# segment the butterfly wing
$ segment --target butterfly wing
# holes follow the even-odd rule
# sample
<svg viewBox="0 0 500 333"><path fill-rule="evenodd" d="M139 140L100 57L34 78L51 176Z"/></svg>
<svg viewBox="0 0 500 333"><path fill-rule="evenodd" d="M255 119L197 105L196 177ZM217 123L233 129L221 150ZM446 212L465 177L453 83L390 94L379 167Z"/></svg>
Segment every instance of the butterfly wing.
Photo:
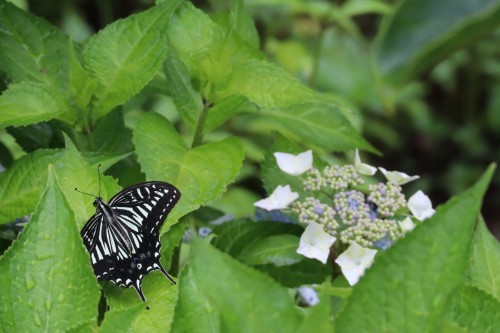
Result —
<svg viewBox="0 0 500 333"><path fill-rule="evenodd" d="M99 280L109 280L120 286L127 287L134 286L142 300L146 301L141 289L141 283L144 276L153 270L159 269L170 281L174 282L160 264L160 253L159 230L169 212L178 201L181 193L172 185L164 182L148 182L129 187L115 195L106 206L113 213L105 214L101 212L93 216L84 227L81 233L90 255L95 274Z"/></svg>

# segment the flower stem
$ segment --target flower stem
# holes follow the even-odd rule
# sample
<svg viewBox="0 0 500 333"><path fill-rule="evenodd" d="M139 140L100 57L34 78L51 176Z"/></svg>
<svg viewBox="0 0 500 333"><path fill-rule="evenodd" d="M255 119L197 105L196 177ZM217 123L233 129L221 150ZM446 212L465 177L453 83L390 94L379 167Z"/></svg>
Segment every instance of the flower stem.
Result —
<svg viewBox="0 0 500 333"><path fill-rule="evenodd" d="M208 112L212 104L204 99L199 113L199 116L196 130L194 135L193 140L191 147L193 148L200 145L202 141L203 137L203 132L204 124L205 124Z"/></svg>

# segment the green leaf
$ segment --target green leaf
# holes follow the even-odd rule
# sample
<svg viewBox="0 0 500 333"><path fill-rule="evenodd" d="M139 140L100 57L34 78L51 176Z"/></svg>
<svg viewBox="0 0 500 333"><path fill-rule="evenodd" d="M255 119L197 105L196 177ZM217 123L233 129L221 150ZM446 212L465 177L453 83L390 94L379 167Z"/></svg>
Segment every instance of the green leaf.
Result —
<svg viewBox="0 0 500 333"><path fill-rule="evenodd" d="M83 246L73 213L54 173L54 169L50 167L47 185L35 212L17 240L0 260L0 282L4 291L0 295L0 320L5 330L11 332L62 331L71 326L75 320L86 321L97 317L97 307L100 295L97 282L93 273L88 256Z"/></svg>
<svg viewBox="0 0 500 333"><path fill-rule="evenodd" d="M221 125L228 120L234 115L248 110L252 110L256 113L255 107L246 97L239 95L233 95L219 101L209 109L205 123L203 128L203 132L207 133L213 130Z"/></svg>
<svg viewBox="0 0 500 333"><path fill-rule="evenodd" d="M453 293L451 301L451 305L448 311L447 317L453 322L464 328L470 333L493 333L497 331L500 326L500 303L494 298L480 290L470 286L462 285Z"/></svg>
<svg viewBox="0 0 500 333"><path fill-rule="evenodd" d="M248 220L236 220L219 225L214 228L213 232L216 236L212 244L222 251L227 253L237 259L243 251L265 237L286 234L298 236L303 232L303 228L297 225L277 222L255 222Z"/></svg>
<svg viewBox="0 0 500 333"><path fill-rule="evenodd" d="M208 203L207 205L213 208L226 214L230 214L233 218L237 219L241 218L250 217L255 214L255 208L252 204L261 199L260 197L250 190L245 188L239 187L232 187L220 197Z"/></svg>
<svg viewBox="0 0 500 333"><path fill-rule="evenodd" d="M156 270L147 275L144 279L142 285L150 310L147 310L145 304L141 300L133 288L122 288L110 283L105 292L106 298L111 308L117 311L127 310L133 317L128 319L129 324L124 330L114 329L113 331L110 323L110 331L118 332L163 332L168 331L173 319L175 306L177 302L178 287L173 285L160 271Z"/></svg>
<svg viewBox="0 0 500 333"><path fill-rule="evenodd" d="M179 300L176 306L172 332L176 333L185 332L193 333L202 332L295 332L303 318L285 288L281 287L271 279L221 253L199 239L195 239L192 245L191 253L188 264L181 273L179 284ZM222 278L225 283L220 283Z"/></svg>
<svg viewBox="0 0 500 333"><path fill-rule="evenodd" d="M194 76L200 78L205 78L202 69L202 67L207 60L207 56L210 50L214 37L215 23L212 22L208 15L197 9L190 2L183 2L172 17L168 30L169 39L177 51L179 57L188 67Z"/></svg>
<svg viewBox="0 0 500 333"><path fill-rule="evenodd" d="M260 239L256 242L245 248L239 256L239 260L249 265L258 265L273 264L276 266L284 266L294 264L305 258L296 252L299 244L299 236L291 235L283 234L285 235L276 235Z"/></svg>
<svg viewBox="0 0 500 333"><path fill-rule="evenodd" d="M274 64L264 61L252 60L233 68L231 75L225 85L221 85L216 92L216 97L215 102L233 95L241 95L246 97L260 107L265 108L283 107L295 104L316 100L321 101L325 101L325 97L315 92L303 84L280 67Z"/></svg>
<svg viewBox="0 0 500 333"><path fill-rule="evenodd" d="M299 138L301 141L318 146L328 151L342 151L353 150L357 148L375 153L379 152L372 145L367 142L353 126L338 107L328 104L313 102L309 103L297 104L283 108L264 109L260 114L264 121L271 124L273 128L283 133Z"/></svg>
<svg viewBox="0 0 500 333"><path fill-rule="evenodd" d="M125 102L134 95L150 81L159 70L166 55L166 26L169 21L168 19L181 0L176 0L155 6L148 10L114 22L102 30L88 41L83 52L83 66L99 84L94 94L93 107L93 115L94 119L101 117L115 107Z"/></svg>
<svg viewBox="0 0 500 333"><path fill-rule="evenodd" d="M189 149L171 124L163 117L155 113L148 113L139 120L134 131L133 140L138 158L147 179L164 180L178 187L182 195L180 201L168 217L165 228L169 226L183 216L221 195L226 189L227 185L234 180L240 170L243 158L243 150L240 141L234 137Z"/></svg>
<svg viewBox="0 0 500 333"><path fill-rule="evenodd" d="M43 83L31 82L27 81L10 85L8 89L0 96L0 108L2 111L0 114L0 127L25 125L38 122L52 119L70 109L63 98L53 89Z"/></svg>
<svg viewBox="0 0 500 333"><path fill-rule="evenodd" d="M165 89L166 87L166 93L174 99L174 102L182 118L190 128L194 128L198 120L199 114L203 108L200 94L195 91L191 83L191 76L188 69L184 63L180 60L174 47L170 47L166 59L163 63L163 70L166 80Z"/></svg>
<svg viewBox="0 0 500 333"><path fill-rule="evenodd" d="M14 82L29 81L37 82L50 87L59 93L68 92L69 54L69 37L44 20L26 11L20 9L8 2L2 1L0 5L0 66Z"/></svg>
<svg viewBox="0 0 500 333"><path fill-rule="evenodd" d="M260 41L258 33L251 15L249 13L245 8L243 0L233 1L232 7L230 11L224 15L219 15L216 22L227 30L237 35L241 41L243 41L253 48L258 50Z"/></svg>
<svg viewBox="0 0 500 333"><path fill-rule="evenodd" d="M63 140L61 133L49 123L43 122L38 123L25 126L13 127L8 127L7 132L15 138L17 144L19 144L25 152L32 152L38 149L61 147L59 145Z"/></svg>
<svg viewBox="0 0 500 333"><path fill-rule="evenodd" d="M190 2L184 2L172 18L169 28L169 37L178 52L179 56L189 68L194 77L198 79L200 86L200 91L205 98L211 102L219 101L211 95L213 87L224 82L227 76L242 63L252 59L260 59L264 57L260 51L245 40L248 36L241 36L233 28L235 23L228 26L220 25L212 21L208 15L197 9ZM236 17L233 22L237 21Z"/></svg>
<svg viewBox="0 0 500 333"><path fill-rule="evenodd" d="M21 158L13 162L10 168L0 174L0 223L7 223L17 218L31 213L36 207L43 184L47 176L46 172L48 165L56 162L62 155L61 150L38 150Z"/></svg>
<svg viewBox="0 0 500 333"><path fill-rule="evenodd" d="M82 157L73 146L72 151L55 149L51 150L38 150L15 161L10 168L0 174L0 223L10 222L16 218L32 213L36 206L42 188L42 184L47 176L47 166L53 163L59 175L59 180L63 186L66 195L75 211L80 226L95 213L95 209L92 205L92 200L74 191L75 187L87 192L96 193L98 189L97 165L102 161L104 171L108 164L105 155L90 156L89 160L94 160L92 164L88 164L87 159ZM115 193L120 189L110 177L102 177L102 186L104 198L111 198L107 194Z"/></svg>
<svg viewBox="0 0 500 333"><path fill-rule="evenodd" d="M246 220L236 220L216 226L213 230L214 237L213 242L214 246L241 261L244 262L242 257L246 251L253 251L246 249L255 247L261 240L281 236L287 236L298 237L303 233L303 228L295 224L265 221L259 222L254 222ZM293 264L279 267L273 264L268 264L256 265L255 268L269 275L281 284L288 287L297 287L304 284L322 283L327 276L331 276L332 271L331 266L325 265L318 261L306 258L302 258L302 260Z"/></svg>
<svg viewBox="0 0 500 333"><path fill-rule="evenodd" d="M129 152L133 150L132 140L132 134L131 130L125 127L123 116L123 112L120 110L115 110L103 117L98 121L94 130L91 135L93 140L93 150L101 152L111 152L115 153L120 152Z"/></svg>
<svg viewBox="0 0 500 333"><path fill-rule="evenodd" d="M316 260L305 258L303 260L295 264L279 267L273 264L261 265L254 266L255 268L265 273L284 286L290 288L298 287L302 285L319 284L323 282L327 277L332 275L332 269L331 265L326 265Z"/></svg>
<svg viewBox="0 0 500 333"><path fill-rule="evenodd" d="M70 50L70 66L69 85L72 96L75 104L81 110L87 110L92 96L97 87L97 81L91 78L90 74L84 69L78 56L72 44Z"/></svg>
<svg viewBox="0 0 500 333"><path fill-rule="evenodd" d="M409 0L402 2L394 15L387 18L381 31L380 41L377 53L377 59L381 70L397 82L401 82L409 80L453 53L458 48L466 46L498 28L500 20L500 4L495 0L470 1L466 0L447 0L438 2L430 0Z"/></svg>
<svg viewBox="0 0 500 333"><path fill-rule="evenodd" d="M374 13L387 15L392 13L393 11L391 6L382 2L378 0L348 0L341 8L341 10L344 15L352 16L366 14L370 14Z"/></svg>
<svg viewBox="0 0 500 333"><path fill-rule="evenodd" d="M169 267L171 263L172 256L176 247L180 246L181 241L184 234L187 222L185 220L181 220L181 221L171 226L161 237L161 242L162 246L161 251L161 262L164 267Z"/></svg>
<svg viewBox="0 0 500 333"><path fill-rule="evenodd" d="M312 332L319 333L333 333L333 327L332 322L330 318L330 299L328 294L323 290L330 287L330 282L327 280L321 287L325 289L319 291L319 296L320 302L312 307L299 328L296 333L308 333Z"/></svg>
<svg viewBox="0 0 500 333"><path fill-rule="evenodd" d="M470 283L474 286L491 295L500 301L500 245L497 239L492 235L491 235L482 218L481 217L476 230L472 252L472 256L468 274Z"/></svg>
<svg viewBox="0 0 500 333"><path fill-rule="evenodd" d="M336 332L428 332L439 331L440 319L451 294L460 283L467 266L472 243L474 227L478 216L482 198L493 173L494 167L490 167L479 181L470 189L438 208L434 216L418 226L386 251L378 254L373 265L356 285L343 310L335 320Z"/></svg>
<svg viewBox="0 0 500 333"><path fill-rule="evenodd" d="M118 310L114 309L106 313L103 321L99 329L99 333L103 333L124 332L132 331L131 326L134 321L139 315L139 314L145 310L143 304L137 304L129 308L121 309Z"/></svg>

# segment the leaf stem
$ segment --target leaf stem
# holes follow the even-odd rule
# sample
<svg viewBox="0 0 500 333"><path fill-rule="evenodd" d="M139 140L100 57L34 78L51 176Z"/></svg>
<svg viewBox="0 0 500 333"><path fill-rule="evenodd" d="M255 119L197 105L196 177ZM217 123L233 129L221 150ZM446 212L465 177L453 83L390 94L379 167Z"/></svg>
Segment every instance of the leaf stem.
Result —
<svg viewBox="0 0 500 333"><path fill-rule="evenodd" d="M191 147L193 148L201 144L203 137L203 130L204 126L207 116L209 110L212 105L213 104L209 102L204 99L200 110L199 115L197 126L193 139L193 141Z"/></svg>

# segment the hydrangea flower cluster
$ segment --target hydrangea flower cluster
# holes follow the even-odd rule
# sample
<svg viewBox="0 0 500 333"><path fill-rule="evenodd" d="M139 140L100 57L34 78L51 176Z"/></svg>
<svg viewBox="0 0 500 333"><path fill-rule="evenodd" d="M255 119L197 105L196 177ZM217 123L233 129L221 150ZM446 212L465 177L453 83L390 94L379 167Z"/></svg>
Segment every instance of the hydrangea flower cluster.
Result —
<svg viewBox="0 0 500 333"><path fill-rule="evenodd" d="M267 210L290 208L300 222L307 225L301 239L297 252L307 257L316 259L326 263L332 245L339 239L339 249L348 246L347 250L336 258L335 262L340 265L343 273L351 285L355 284L366 268L370 266L378 249L384 250L392 245L395 241L414 228L414 219L421 222L435 213L429 198L420 190L407 200L402 191L402 185L419 178L395 171L388 171L383 168L378 168L388 181L366 186L361 175L373 176L378 169L362 162L356 149L354 164L341 166L327 166L320 170L313 167L312 151L308 151L295 155L277 152L275 155L279 168L290 175L298 176L303 175L303 190L298 192L311 194L302 198L288 187L279 186L270 197L259 201L255 205Z"/></svg>
<svg viewBox="0 0 500 333"><path fill-rule="evenodd" d="M322 171L312 168L307 173L307 177L304 182L304 188L309 191L318 191L326 188L338 191L359 185L362 185L364 182L361 178L353 165L349 165L341 166L336 165L325 167Z"/></svg>
<svg viewBox="0 0 500 333"><path fill-rule="evenodd" d="M294 201L291 207L293 212L297 215L299 222L308 224L313 221L321 225L326 232L333 236L338 237L341 243L348 244L356 243L364 247L385 249L404 234L405 230L398 222L404 219L405 208L408 203L403 193L400 184L410 181L419 177L382 169L388 179L386 183L382 182L362 187L364 183L361 173L373 174L376 169L366 164L362 164L357 151L355 165L333 166L328 166L320 170L311 168L306 171L303 185L306 192L312 192L310 196L298 201ZM322 191L330 196L328 203L319 201L316 197L316 191Z"/></svg>

